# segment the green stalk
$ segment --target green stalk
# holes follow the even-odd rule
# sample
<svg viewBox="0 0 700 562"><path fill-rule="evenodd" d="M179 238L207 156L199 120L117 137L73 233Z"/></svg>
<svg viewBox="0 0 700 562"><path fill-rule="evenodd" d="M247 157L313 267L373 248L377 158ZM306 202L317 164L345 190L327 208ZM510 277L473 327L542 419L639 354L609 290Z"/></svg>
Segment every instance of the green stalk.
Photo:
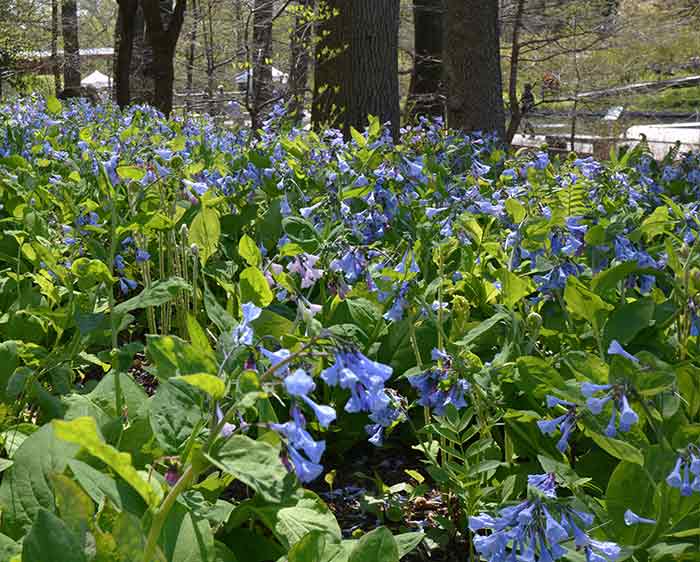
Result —
<svg viewBox="0 0 700 562"><path fill-rule="evenodd" d="M168 494L153 518L144 550L143 562L153 562L153 558L156 550L159 537L168 515L179 495L188 488L190 484L194 479L194 466L190 464L175 485Z"/></svg>
<svg viewBox="0 0 700 562"><path fill-rule="evenodd" d="M114 371L115 401L115 407L117 416L121 417L123 413L123 397L121 385L120 374L117 362L118 338L118 330L117 319L114 312L115 306L114 288L111 284L108 288L110 312L111 342L111 347L112 367ZM117 235L116 237L117 226L116 192L112 189L111 205L110 240L109 265L112 276L114 276L115 270L114 263L117 250ZM106 172L102 169L103 175L107 178Z"/></svg>

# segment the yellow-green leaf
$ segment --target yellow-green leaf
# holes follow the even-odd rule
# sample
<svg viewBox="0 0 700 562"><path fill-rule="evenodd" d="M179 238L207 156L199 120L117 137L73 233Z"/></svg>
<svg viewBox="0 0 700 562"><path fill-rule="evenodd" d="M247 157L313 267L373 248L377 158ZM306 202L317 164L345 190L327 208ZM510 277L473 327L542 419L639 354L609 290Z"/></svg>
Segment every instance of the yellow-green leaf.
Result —
<svg viewBox="0 0 700 562"><path fill-rule="evenodd" d="M216 400L222 398L225 394L226 389L224 381L217 376L203 373L198 374L184 375L175 377L173 378L182 380L188 384L197 388L205 392Z"/></svg>
<svg viewBox="0 0 700 562"><path fill-rule="evenodd" d="M248 264L253 267L259 267L262 262L262 255L254 240L248 235L244 234L239 240L238 249L240 256L243 257Z"/></svg>
<svg viewBox="0 0 700 562"><path fill-rule="evenodd" d="M190 245L195 245L199 255L200 263L204 266L210 257L216 252L221 234L221 228L218 214L216 210L207 206L203 206L192 222L189 233L189 241Z"/></svg>
<svg viewBox="0 0 700 562"><path fill-rule="evenodd" d="M53 420L54 434L60 439L82 446L87 452L105 463L137 491L149 506L155 506L158 500L156 493L149 484L139 474L132 464L130 454L119 451L110 445L104 442L98 432L95 418L84 416L69 421L59 420Z"/></svg>
<svg viewBox="0 0 700 562"><path fill-rule="evenodd" d="M263 308L268 306L272 301L274 296L264 275L261 270L255 267L248 267L240 274L240 282L241 298L242 302L252 302L258 306Z"/></svg>

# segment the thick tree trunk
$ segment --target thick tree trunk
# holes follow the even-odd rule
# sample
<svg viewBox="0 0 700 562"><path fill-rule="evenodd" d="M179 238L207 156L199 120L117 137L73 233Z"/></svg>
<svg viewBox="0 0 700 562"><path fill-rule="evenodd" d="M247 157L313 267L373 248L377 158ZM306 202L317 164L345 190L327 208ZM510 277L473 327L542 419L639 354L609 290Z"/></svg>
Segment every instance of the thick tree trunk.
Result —
<svg viewBox="0 0 700 562"><path fill-rule="evenodd" d="M63 41L64 47L64 65L63 69L64 85L64 90L63 95L66 97L76 97L80 95L80 86L81 78L78 27L78 17L77 0L63 0L61 13Z"/></svg>
<svg viewBox="0 0 700 562"><path fill-rule="evenodd" d="M376 116L383 122L389 122L393 137L398 138L400 120L398 69L398 60L399 0L354 0L352 13L351 62L351 83L349 110L346 115L345 128L347 134L351 126L360 129L366 127L368 114Z"/></svg>
<svg viewBox="0 0 700 562"><path fill-rule="evenodd" d="M130 99L132 103L154 105L155 98L154 52L148 37L144 3L151 0L136 0L136 8L132 22L133 44L129 69L130 75Z"/></svg>
<svg viewBox="0 0 700 562"><path fill-rule="evenodd" d="M408 102L410 116L415 118L421 115L432 117L444 116L444 105L441 91L443 79L443 41L444 35L443 24L445 15L444 0L414 0L413 6L414 20L414 40L415 48L413 72L411 78Z"/></svg>
<svg viewBox="0 0 700 562"><path fill-rule="evenodd" d="M294 27L290 36L290 73L288 82L289 94L289 112L297 121L302 121L308 78L309 57L311 24L305 11L313 6L313 0L297 0L297 11Z"/></svg>
<svg viewBox="0 0 700 562"><path fill-rule="evenodd" d="M128 106L131 100L130 85L132 54L134 39L134 31L138 0L119 0L115 36L115 52L113 68L115 80L114 79L115 98L118 105L122 109Z"/></svg>
<svg viewBox="0 0 700 562"><path fill-rule="evenodd" d="M314 84L312 106L312 122L317 129L326 126L343 128L344 115L347 107L350 85L350 28L352 21L352 5L341 0L320 0L318 6L319 22L317 26L317 43L314 64Z"/></svg>
<svg viewBox="0 0 700 562"><path fill-rule="evenodd" d="M152 72L154 83L153 105L167 116L172 112L174 74L174 53L184 20L185 0L178 0L173 9L169 3L164 3L159 0L142 0L144 18L146 22L146 36L151 48L153 56Z"/></svg>
<svg viewBox="0 0 700 562"><path fill-rule="evenodd" d="M253 46L252 83L253 87L252 114L252 126L255 131L260 127L274 95L271 59L272 55L272 34L273 0L255 0L253 19Z"/></svg>
<svg viewBox="0 0 700 562"><path fill-rule="evenodd" d="M400 122L398 72L398 52L399 0L355 0L351 3L340 0L327 1L331 8L339 11L339 15L323 23L320 32L320 54L330 54L329 58L318 60L316 65L314 107L312 119L317 126L327 122L341 126L347 137L351 127L362 130L367 124L368 115L375 115L383 122L389 122L393 136L397 138Z"/></svg>
<svg viewBox="0 0 700 562"><path fill-rule="evenodd" d="M58 58L59 13L58 6L58 0L51 0L51 63L54 82L54 88L56 96L61 90L61 77L60 66Z"/></svg>
<svg viewBox="0 0 700 562"><path fill-rule="evenodd" d="M502 139L505 130L500 61L499 40L498 3L493 0L447 0L445 65L447 86L447 121L449 126L467 131L496 132Z"/></svg>

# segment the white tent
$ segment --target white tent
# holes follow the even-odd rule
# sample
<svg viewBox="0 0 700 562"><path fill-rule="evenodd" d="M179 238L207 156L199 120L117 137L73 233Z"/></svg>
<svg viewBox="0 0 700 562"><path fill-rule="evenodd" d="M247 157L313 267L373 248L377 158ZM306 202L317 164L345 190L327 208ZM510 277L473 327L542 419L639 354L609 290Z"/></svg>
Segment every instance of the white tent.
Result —
<svg viewBox="0 0 700 562"><path fill-rule="evenodd" d="M272 78L273 82L277 82L282 84L286 84L288 79L288 74L287 74L276 68L272 66ZM235 80L236 84L241 85L247 84L249 78L249 74L250 70L246 70L236 75Z"/></svg>
<svg viewBox="0 0 700 562"><path fill-rule="evenodd" d="M81 86L92 86L97 89L105 89L110 87L110 77L104 74L99 71L95 71L89 75L81 80Z"/></svg>

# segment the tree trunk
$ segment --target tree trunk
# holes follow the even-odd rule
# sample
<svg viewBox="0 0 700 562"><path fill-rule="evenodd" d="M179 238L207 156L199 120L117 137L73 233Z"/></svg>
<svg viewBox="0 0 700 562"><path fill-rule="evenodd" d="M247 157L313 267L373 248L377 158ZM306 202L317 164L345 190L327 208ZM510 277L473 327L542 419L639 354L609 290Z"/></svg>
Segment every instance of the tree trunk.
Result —
<svg viewBox="0 0 700 562"><path fill-rule="evenodd" d="M135 23L137 8L137 0L119 0L115 37L115 54L113 68L115 80L114 79L115 98L118 105L122 109L128 106L131 100L130 87L130 82Z"/></svg>
<svg viewBox="0 0 700 562"><path fill-rule="evenodd" d="M446 41L445 62L447 85L447 121L449 126L467 131L496 132L502 139L505 130L499 46L498 3L493 0L447 0Z"/></svg>
<svg viewBox="0 0 700 562"><path fill-rule="evenodd" d="M410 116L415 118L421 115L432 117L444 117L444 106L441 93L441 88L443 80L443 38L444 34L443 25L445 15L444 0L414 0L413 4L414 22L414 39L415 49L413 71L410 84L408 103Z"/></svg>
<svg viewBox="0 0 700 562"><path fill-rule="evenodd" d="M153 105L167 116L172 112L174 74L174 58L175 50L184 20L185 0L177 0L174 9L169 5L158 0L142 0L144 17L146 24L146 35L153 54L153 63L152 67L154 80Z"/></svg>
<svg viewBox="0 0 700 562"><path fill-rule="evenodd" d="M510 144L512 140L517 132L523 117L517 93L518 69L520 54L520 36L525 0L517 0L516 12L513 24L512 41L510 63L509 84L508 97L511 115L505 138L506 143Z"/></svg>
<svg viewBox="0 0 700 562"><path fill-rule="evenodd" d="M274 96L271 59L272 55L272 34L273 0L255 0L253 19L253 52L252 77L253 93L251 121L253 130L257 130L261 125L265 115Z"/></svg>
<svg viewBox="0 0 700 562"><path fill-rule="evenodd" d="M350 28L352 12L351 5L340 0L321 0L318 5L317 43L314 60L314 84L312 106L312 122L317 129L326 126L343 128L344 115L347 107L350 85Z"/></svg>
<svg viewBox="0 0 700 562"><path fill-rule="evenodd" d="M193 87L195 58L197 35L197 27L199 19L199 10L197 0L192 0L192 19L189 39L189 43L187 59L186 82L187 97L186 98L186 107L189 112L191 109L191 96Z"/></svg>
<svg viewBox="0 0 700 562"><path fill-rule="evenodd" d="M54 82L54 88L56 96L61 90L61 77L60 66L58 58L59 13L58 6L58 0L51 0L51 63Z"/></svg>
<svg viewBox="0 0 700 562"><path fill-rule="evenodd" d="M154 105L155 98L154 53L148 36L145 13L145 2L150 0L135 0L136 8L133 20L133 42L131 59L129 68L130 76L130 101L133 103Z"/></svg>
<svg viewBox="0 0 700 562"><path fill-rule="evenodd" d="M290 36L290 73L288 82L289 94L289 112L297 121L302 122L308 76L311 23L305 10L312 8L313 0L297 0L297 11L293 30Z"/></svg>
<svg viewBox="0 0 700 562"><path fill-rule="evenodd" d="M349 136L350 128L362 129L366 126L368 114L376 116L383 122L389 122L393 137L397 138L400 122L398 72L398 54L399 0L355 0L351 3L335 0L328 5L340 12L339 16L322 23L320 53L331 51L331 57L317 62L315 81L315 110L312 118L317 125L327 122L341 125L346 136Z"/></svg>
<svg viewBox="0 0 700 562"><path fill-rule="evenodd" d="M81 78L78 27L78 19L77 0L63 0L61 13L62 25L62 30L64 49L64 65L63 69L64 85L64 90L63 95L66 97L76 97L80 96L80 86Z"/></svg>
<svg viewBox="0 0 700 562"><path fill-rule="evenodd" d="M351 62L351 83L349 111L346 116L345 131L347 135L351 126L360 130L366 126L368 115L377 116L382 123L389 122L393 138L398 138L400 123L398 68L398 37L400 0L384 0L380 2L373 0L354 0L352 13Z"/></svg>
<svg viewBox="0 0 700 562"><path fill-rule="evenodd" d="M214 48L214 39L213 20L212 5L211 0L207 0L207 13L206 18L202 18L203 38L204 47L206 62L207 88L207 92L209 100L209 113L213 115L216 107L215 98L214 73L215 73Z"/></svg>

